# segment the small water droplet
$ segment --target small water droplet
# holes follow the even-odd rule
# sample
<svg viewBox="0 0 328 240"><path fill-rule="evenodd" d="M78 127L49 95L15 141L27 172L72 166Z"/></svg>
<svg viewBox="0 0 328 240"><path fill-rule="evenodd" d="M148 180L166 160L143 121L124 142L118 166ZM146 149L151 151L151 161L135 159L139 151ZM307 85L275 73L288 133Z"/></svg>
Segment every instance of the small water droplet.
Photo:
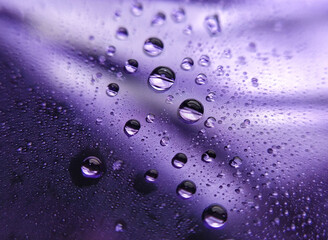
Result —
<svg viewBox="0 0 328 240"><path fill-rule="evenodd" d="M134 59L130 59L126 61L125 64L124 68L127 73L135 73L137 71L138 67L138 62Z"/></svg>
<svg viewBox="0 0 328 240"><path fill-rule="evenodd" d="M150 115L149 113L146 117L146 122L151 123L153 123L155 119L155 115L150 113Z"/></svg>
<svg viewBox="0 0 328 240"><path fill-rule="evenodd" d="M205 127L209 128L213 128L215 126L216 120L214 117L211 117L207 118L207 119L204 123Z"/></svg>
<svg viewBox="0 0 328 240"><path fill-rule="evenodd" d="M173 102L174 96L170 95L168 95L165 101L167 104L172 104Z"/></svg>
<svg viewBox="0 0 328 240"><path fill-rule="evenodd" d="M258 87L259 83L258 84L258 79L256 78L252 78L251 80L253 88L254 87Z"/></svg>
<svg viewBox="0 0 328 240"><path fill-rule="evenodd" d="M92 156L90 156L83 160L81 167L82 175L86 178L91 178L95 179L99 178L104 174L105 170L104 164L103 164L99 158Z"/></svg>
<svg viewBox="0 0 328 240"><path fill-rule="evenodd" d="M131 13L135 16L140 16L142 14L143 10L143 5L139 2L134 2L133 4L132 2L131 9Z"/></svg>
<svg viewBox="0 0 328 240"><path fill-rule="evenodd" d="M212 36L217 36L221 32L221 28L219 18L217 14L211 16L209 16L205 18L205 26L208 31L211 37Z"/></svg>
<svg viewBox="0 0 328 240"><path fill-rule="evenodd" d="M210 102L214 102L216 97L216 94L214 92L210 92L206 97L206 101Z"/></svg>
<svg viewBox="0 0 328 240"><path fill-rule="evenodd" d="M107 55L111 57L114 56L114 55L116 51L116 47L114 46L108 46L107 51Z"/></svg>
<svg viewBox="0 0 328 240"><path fill-rule="evenodd" d="M113 97L117 95L119 91L119 85L115 83L111 83L107 86L106 93L107 95L111 97Z"/></svg>
<svg viewBox="0 0 328 240"><path fill-rule="evenodd" d="M154 182L158 177L158 171L154 169L151 169L147 171L144 176L146 180L150 182Z"/></svg>
<svg viewBox="0 0 328 240"><path fill-rule="evenodd" d="M203 105L198 101L194 99L188 99L184 101L183 101L179 107L178 112L179 117L186 123L194 123L200 120L203 115L204 111Z"/></svg>
<svg viewBox="0 0 328 240"><path fill-rule="evenodd" d="M127 121L124 127L124 131L127 136L129 137L133 136L137 134L141 126L138 120L132 119L128 121Z"/></svg>
<svg viewBox="0 0 328 240"><path fill-rule="evenodd" d="M113 170L117 171L122 169L124 162L122 160L118 160L114 162L112 168L113 166Z"/></svg>
<svg viewBox="0 0 328 240"><path fill-rule="evenodd" d="M154 26L160 26L164 24L166 20L166 15L164 13L160 12L158 12L153 18L151 22L151 25Z"/></svg>
<svg viewBox="0 0 328 240"><path fill-rule="evenodd" d="M126 223L122 220L120 220L116 222L115 227L115 231L118 232L124 232L126 228Z"/></svg>
<svg viewBox="0 0 328 240"><path fill-rule="evenodd" d="M176 191L178 195L185 199L188 199L192 197L196 192L196 187L195 183L189 180L184 180L186 181L181 182L177 187Z"/></svg>
<svg viewBox="0 0 328 240"><path fill-rule="evenodd" d="M222 206L217 204L213 204L208 207L204 209L202 216L203 223L212 228L219 228L223 226L226 222L228 217L226 209Z"/></svg>
<svg viewBox="0 0 328 240"><path fill-rule="evenodd" d="M128 30L124 27L119 27L116 32L116 38L120 40L124 40L127 39L129 34L128 35Z"/></svg>
<svg viewBox="0 0 328 240"><path fill-rule="evenodd" d="M160 140L161 147L162 146L167 146L168 145L170 140L169 137L165 136Z"/></svg>
<svg viewBox="0 0 328 240"><path fill-rule="evenodd" d="M101 125L103 121L104 120L100 117L96 119L96 123L97 125Z"/></svg>
<svg viewBox="0 0 328 240"><path fill-rule="evenodd" d="M186 35L191 35L193 30L191 25L187 25L183 30L183 33Z"/></svg>
<svg viewBox="0 0 328 240"><path fill-rule="evenodd" d="M199 73L195 79L195 83L198 85L204 85L207 81L207 76L205 74L201 73L200 74Z"/></svg>
<svg viewBox="0 0 328 240"><path fill-rule="evenodd" d="M216 157L216 154L214 150L207 150L202 156L202 160L205 162L209 163L213 161Z"/></svg>
<svg viewBox="0 0 328 240"><path fill-rule="evenodd" d="M199 60L198 63L200 66L207 67L210 65L210 60L209 56L205 55L202 55Z"/></svg>
<svg viewBox="0 0 328 240"><path fill-rule="evenodd" d="M159 92L163 92L166 91L171 88L175 81L175 74L170 68L161 66L156 68L151 72L151 73L148 79L148 82L151 87L155 90Z"/></svg>
<svg viewBox="0 0 328 240"><path fill-rule="evenodd" d="M184 21L186 17L186 16L185 12L183 8L180 8L173 10L171 16L174 22L179 23Z"/></svg>
<svg viewBox="0 0 328 240"><path fill-rule="evenodd" d="M234 157L231 161L230 159L229 165L234 168L239 168L242 164L242 159L238 157Z"/></svg>
<svg viewBox="0 0 328 240"><path fill-rule="evenodd" d="M186 164L188 160L186 155L183 153L177 153L172 159L172 165L176 168L181 168Z"/></svg>
<svg viewBox="0 0 328 240"><path fill-rule="evenodd" d="M146 40L143 47L144 51L147 55L152 56L152 57L160 55L162 53L164 46L163 42L159 39L154 37L151 37Z"/></svg>
<svg viewBox="0 0 328 240"><path fill-rule="evenodd" d="M187 71L191 70L194 64L194 62L191 58L187 57L185 58L184 58L181 64L181 68L186 71Z"/></svg>

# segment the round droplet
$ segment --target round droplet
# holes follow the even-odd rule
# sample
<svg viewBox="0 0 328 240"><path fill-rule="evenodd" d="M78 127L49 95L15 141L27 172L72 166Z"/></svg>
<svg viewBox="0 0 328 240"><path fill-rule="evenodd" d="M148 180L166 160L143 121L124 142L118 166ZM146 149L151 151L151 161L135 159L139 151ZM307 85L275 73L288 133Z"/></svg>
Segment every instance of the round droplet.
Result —
<svg viewBox="0 0 328 240"><path fill-rule="evenodd" d="M194 123L200 120L203 115L204 111L203 105L198 101L194 99L188 99L184 101L183 101L179 107L178 112L179 117L186 123L190 123L188 124Z"/></svg>
<svg viewBox="0 0 328 240"><path fill-rule="evenodd" d="M146 122L151 123L153 123L155 119L155 115L150 113L150 115L149 113L146 117Z"/></svg>
<svg viewBox="0 0 328 240"><path fill-rule="evenodd" d="M194 62L191 58L187 57L185 58L184 58L181 64L181 68L186 71L187 71L191 70L194 64Z"/></svg>
<svg viewBox="0 0 328 240"><path fill-rule="evenodd" d="M167 146L168 145L170 140L169 137L165 136L166 137L163 137L160 141L161 146Z"/></svg>
<svg viewBox="0 0 328 240"><path fill-rule="evenodd" d="M94 156L90 156L83 160L81 167L82 175L86 178L91 178L95 179L99 178L103 175L105 171L105 167L103 163L100 160L100 159Z"/></svg>
<svg viewBox="0 0 328 240"><path fill-rule="evenodd" d="M205 74L201 73L200 74L199 73L195 79L195 83L198 85L204 85L207 81L207 76Z"/></svg>
<svg viewBox="0 0 328 240"><path fill-rule="evenodd" d="M127 121L124 127L124 131L126 135L130 137L136 135L138 132L141 126L138 120L132 119L128 121Z"/></svg>
<svg viewBox="0 0 328 240"><path fill-rule="evenodd" d="M208 163L213 161L216 157L216 154L214 150L208 150L202 155L202 159L203 161Z"/></svg>
<svg viewBox="0 0 328 240"><path fill-rule="evenodd" d="M130 59L126 61L124 68L127 73L135 73L137 71L138 67L138 62L134 59Z"/></svg>
<svg viewBox="0 0 328 240"><path fill-rule="evenodd" d="M122 220L120 220L116 222L115 227L115 231L118 232L124 232L126 228L126 223Z"/></svg>
<svg viewBox="0 0 328 240"><path fill-rule="evenodd" d="M151 73L148 79L148 82L151 87L157 91L162 92L166 91L171 88L175 81L175 74L170 68L161 66L156 68L151 72Z"/></svg>
<svg viewBox="0 0 328 240"><path fill-rule="evenodd" d="M122 160L118 160L114 162L112 168L113 166L113 170L117 171L122 169L124 162Z"/></svg>
<svg viewBox="0 0 328 240"><path fill-rule="evenodd" d="M113 97L117 95L119 91L119 85L115 83L111 83L107 86L106 93L107 95L111 97Z"/></svg>
<svg viewBox="0 0 328 240"><path fill-rule="evenodd" d="M172 104L173 102L174 96L170 95L169 94L166 98L165 102L168 104Z"/></svg>
<svg viewBox="0 0 328 240"><path fill-rule="evenodd" d="M176 23L180 23L180 22L184 21L186 16L185 17L185 12L183 8L179 8L174 10L173 11L171 15L174 22L175 21Z"/></svg>
<svg viewBox="0 0 328 240"><path fill-rule="evenodd" d="M114 56L114 55L116 51L116 47L114 46L109 46L107 49L107 55L111 57Z"/></svg>
<svg viewBox="0 0 328 240"><path fill-rule="evenodd" d="M217 36L221 32L221 28L219 19L218 15L214 14L216 15L209 16L205 18L205 27L210 35L211 36Z"/></svg>
<svg viewBox="0 0 328 240"><path fill-rule="evenodd" d="M205 224L210 227L213 228L219 228L223 226L226 222L228 217L227 212L227 210L222 206L218 204L213 204L206 208L205 208L202 215L202 219L204 223Z"/></svg>
<svg viewBox="0 0 328 240"><path fill-rule="evenodd" d="M181 196L182 198L187 199L191 198L196 192L196 187L195 183L189 180L185 180L178 185L176 190L177 194Z"/></svg>
<svg viewBox="0 0 328 240"><path fill-rule="evenodd" d="M209 56L205 55L202 55L199 60L198 63L200 66L206 67L210 65L210 60Z"/></svg>
<svg viewBox="0 0 328 240"><path fill-rule="evenodd" d="M187 25L183 30L183 33L186 35L191 35L193 30L191 25Z"/></svg>
<svg viewBox="0 0 328 240"><path fill-rule="evenodd" d="M142 14L143 10L143 5L139 2L136 2L132 3L131 9L131 13L135 16L140 16Z"/></svg>
<svg viewBox="0 0 328 240"><path fill-rule="evenodd" d="M259 83L258 84L258 79L256 78L252 78L251 80L253 88L254 87L258 87Z"/></svg>
<svg viewBox="0 0 328 240"><path fill-rule="evenodd" d="M164 13L160 12L158 12L153 18L151 22L151 25L154 26L160 26L164 24L166 20L166 15Z"/></svg>
<svg viewBox="0 0 328 240"><path fill-rule="evenodd" d="M214 92L210 92L206 97L206 101L210 102L214 102L216 97L216 94Z"/></svg>
<svg viewBox="0 0 328 240"><path fill-rule="evenodd" d="M238 168L240 167L242 163L242 159L238 157L234 157L231 161L230 159L229 165L234 168Z"/></svg>
<svg viewBox="0 0 328 240"><path fill-rule="evenodd" d="M214 117L211 117L207 118L207 119L204 123L205 127L209 128L213 128L215 126L216 120Z"/></svg>
<svg viewBox="0 0 328 240"><path fill-rule="evenodd" d="M183 153L177 153L172 159L172 165L176 168L181 168L186 164L188 159L187 160L187 156Z"/></svg>
<svg viewBox="0 0 328 240"><path fill-rule="evenodd" d="M127 38L129 34L128 35L128 30L124 27L119 27L116 32L116 38L120 40L124 40L127 39Z"/></svg>
<svg viewBox="0 0 328 240"><path fill-rule="evenodd" d="M144 176L146 180L150 182L154 182L158 177L158 171L154 169L151 169L147 171Z"/></svg>
<svg viewBox="0 0 328 240"><path fill-rule="evenodd" d="M145 53L150 56L157 56L161 54L163 50L164 46L163 42L159 39L154 37L151 37L146 40L143 47Z"/></svg>

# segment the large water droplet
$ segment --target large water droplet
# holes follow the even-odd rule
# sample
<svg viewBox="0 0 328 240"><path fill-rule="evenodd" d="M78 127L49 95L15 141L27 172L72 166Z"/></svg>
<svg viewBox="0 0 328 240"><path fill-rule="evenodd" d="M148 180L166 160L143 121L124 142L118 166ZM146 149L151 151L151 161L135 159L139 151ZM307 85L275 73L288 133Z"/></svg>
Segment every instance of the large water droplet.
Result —
<svg viewBox="0 0 328 240"><path fill-rule="evenodd" d="M236 156L237 157L234 157L231 161L230 159L229 165L234 168L238 168L240 167L242 163L242 159Z"/></svg>
<svg viewBox="0 0 328 240"><path fill-rule="evenodd" d="M145 53L150 56L157 56L161 54L163 50L164 46L163 42L159 39L154 37L150 38L148 38L145 42L143 48Z"/></svg>
<svg viewBox="0 0 328 240"><path fill-rule="evenodd" d="M147 171L144 176L146 180L150 182L154 182L158 177L158 171L154 169L151 169Z"/></svg>
<svg viewBox="0 0 328 240"><path fill-rule="evenodd" d="M195 183L189 180L185 180L178 185L176 190L177 194L181 196L182 198L187 199L191 198L196 192L196 187Z"/></svg>
<svg viewBox="0 0 328 240"><path fill-rule="evenodd" d="M177 23L179 23L185 20L185 12L183 8L180 8L173 10L171 16L174 22L175 21Z"/></svg>
<svg viewBox="0 0 328 240"><path fill-rule="evenodd" d="M207 76L205 74L201 73L200 74L199 73L195 79L196 84L199 85L204 85L207 81Z"/></svg>
<svg viewBox="0 0 328 240"><path fill-rule="evenodd" d="M100 159L94 156L90 156L83 160L81 167L82 175L87 178L91 178L95 179L99 178L104 174L105 170L104 164L100 161Z"/></svg>
<svg viewBox="0 0 328 240"><path fill-rule="evenodd" d="M203 117L204 110L203 105L198 101L194 99L188 99L184 101L183 101L179 107L178 112L179 117L186 123L194 123L201 119L202 115Z"/></svg>
<svg viewBox="0 0 328 240"><path fill-rule="evenodd" d="M177 153L172 159L172 165L176 168L181 168L186 164L188 159L187 160L187 156L183 153Z"/></svg>
<svg viewBox="0 0 328 240"><path fill-rule="evenodd" d="M127 39L127 38L129 34L128 35L128 30L124 27L119 27L116 32L116 38L120 40L124 40Z"/></svg>
<svg viewBox="0 0 328 240"><path fill-rule="evenodd" d="M138 62L134 59L130 59L126 61L124 68L127 73L135 73L137 71L138 67Z"/></svg>
<svg viewBox="0 0 328 240"><path fill-rule="evenodd" d="M141 126L138 120L132 119L128 121L127 121L124 127L124 131L126 135L130 137L136 135L138 132Z"/></svg>
<svg viewBox="0 0 328 240"><path fill-rule="evenodd" d="M199 60L198 63L200 66L206 67L210 65L210 60L209 56L205 55L202 55Z"/></svg>
<svg viewBox="0 0 328 240"><path fill-rule="evenodd" d="M211 37L212 36L217 36L221 31L220 21L219 20L218 15L214 14L216 15L209 16L205 18L205 26L208 31Z"/></svg>
<svg viewBox="0 0 328 240"><path fill-rule="evenodd" d="M213 161L216 157L216 154L214 150L207 150L202 156L202 160L208 163Z"/></svg>
<svg viewBox="0 0 328 240"><path fill-rule="evenodd" d="M160 26L164 24L166 20L166 15L164 13L160 12L158 12L153 18L151 22L151 25L154 26Z"/></svg>
<svg viewBox="0 0 328 240"><path fill-rule="evenodd" d="M132 3L131 9L131 13L136 16L140 16L142 14L143 10L143 5L139 2L136 2Z"/></svg>
<svg viewBox="0 0 328 240"><path fill-rule="evenodd" d="M170 68L161 66L156 68L151 72L151 73L148 79L148 82L151 87L156 90L160 92L163 92L171 88L175 81L175 74Z"/></svg>
<svg viewBox="0 0 328 240"><path fill-rule="evenodd" d="M194 62L191 58L187 57L185 58L184 58L181 64L181 68L186 71L187 71L191 70L194 64Z"/></svg>
<svg viewBox="0 0 328 240"><path fill-rule="evenodd" d="M226 209L222 206L218 204L213 204L203 210L202 219L204 223L208 226L212 228L219 228L223 226L226 222L228 217Z"/></svg>
<svg viewBox="0 0 328 240"><path fill-rule="evenodd" d="M111 83L107 86L106 93L107 95L111 97L113 97L117 95L119 91L119 85L115 83Z"/></svg>

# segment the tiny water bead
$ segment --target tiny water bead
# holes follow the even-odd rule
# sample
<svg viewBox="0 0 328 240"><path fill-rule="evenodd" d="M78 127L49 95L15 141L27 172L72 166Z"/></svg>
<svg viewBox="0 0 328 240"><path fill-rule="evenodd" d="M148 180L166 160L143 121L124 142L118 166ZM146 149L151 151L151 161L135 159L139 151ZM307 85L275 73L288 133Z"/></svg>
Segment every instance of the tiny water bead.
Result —
<svg viewBox="0 0 328 240"><path fill-rule="evenodd" d="M194 64L194 62L191 58L187 57L185 58L184 58L181 64L181 68L186 71L187 71L191 70Z"/></svg>
<svg viewBox="0 0 328 240"><path fill-rule="evenodd" d="M154 26L160 26L164 24L166 20L166 15L164 13L160 12L158 12L153 18L151 22L151 25Z"/></svg>
<svg viewBox="0 0 328 240"><path fill-rule="evenodd" d="M211 117L207 118L208 119L204 122L204 126L208 128L213 128L215 126L216 120L214 117Z"/></svg>
<svg viewBox="0 0 328 240"><path fill-rule="evenodd" d="M146 40L143 47L145 53L150 56L154 57L160 55L162 53L164 46L163 42L159 39L154 37L151 37Z"/></svg>
<svg viewBox="0 0 328 240"><path fill-rule="evenodd" d="M195 83L198 85L202 85L206 84L207 80L207 76L205 74L201 73L200 74L199 73L195 79Z"/></svg>
<svg viewBox="0 0 328 240"><path fill-rule="evenodd" d="M188 160L187 156L183 153L177 153L172 159L172 165L176 168L181 168L186 164Z"/></svg>
<svg viewBox="0 0 328 240"><path fill-rule="evenodd" d="M202 155L202 160L205 162L209 163L213 161L216 157L216 154L214 150L208 150L203 154Z"/></svg>
<svg viewBox="0 0 328 240"><path fill-rule="evenodd" d="M150 113L150 115L149 113L146 117L146 122L151 123L153 123L155 119L155 115Z"/></svg>
<svg viewBox="0 0 328 240"><path fill-rule="evenodd" d="M114 55L116 51L116 47L114 46L108 46L107 51L107 55L111 57L114 56Z"/></svg>
<svg viewBox="0 0 328 240"><path fill-rule="evenodd" d="M138 64L137 60L134 59L130 59L126 61L125 64L124 68L127 73L134 73L136 72L138 68Z"/></svg>
<svg viewBox="0 0 328 240"><path fill-rule="evenodd" d="M174 10L173 9L171 16L174 22L179 23L184 21L186 17L185 10L183 8L179 8Z"/></svg>
<svg viewBox="0 0 328 240"><path fill-rule="evenodd" d="M206 208L205 208L202 214L202 219L205 225L206 225L212 228L219 228L223 226L226 222L228 217L227 210L222 206L218 204L213 204Z"/></svg>
<svg viewBox="0 0 328 240"><path fill-rule="evenodd" d="M186 181L181 182L177 187L176 191L178 195L185 199L188 199L192 197L196 192L196 187L195 183L189 180L184 180Z"/></svg>
<svg viewBox="0 0 328 240"><path fill-rule="evenodd" d="M133 136L137 134L141 126L139 121L134 119L130 119L132 120L127 121L124 127L124 131L127 136L129 137Z"/></svg>
<svg viewBox="0 0 328 240"><path fill-rule="evenodd" d="M158 177L158 171L154 169L151 169L147 171L144 176L146 180L150 182L154 182Z"/></svg>
<svg viewBox="0 0 328 240"><path fill-rule="evenodd" d="M179 107L178 112L178 116L186 123L191 124L196 122L200 120L202 117L204 113L204 108L202 104L198 101L194 99L188 99L184 101L183 101Z"/></svg>
<svg viewBox="0 0 328 240"><path fill-rule="evenodd" d="M214 14L216 15L209 16L205 18L205 27L208 31L211 37L212 36L217 36L221 32L221 28L219 19L218 15Z"/></svg>
<svg viewBox="0 0 328 240"><path fill-rule="evenodd" d="M251 80L253 88L254 87L258 87L259 83L258 84L258 79L256 78L252 78Z"/></svg>
<svg viewBox="0 0 328 240"><path fill-rule="evenodd" d="M160 140L160 145L163 146L167 146L169 144L170 138L166 136L164 137Z"/></svg>
<svg viewBox="0 0 328 240"><path fill-rule="evenodd" d="M231 160L229 161L229 165L234 168L239 168L242 164L242 159L236 156L237 157L235 157Z"/></svg>
<svg viewBox="0 0 328 240"><path fill-rule="evenodd" d="M151 73L148 79L148 82L151 87L155 90L159 92L163 92L166 91L171 88L175 81L175 74L170 68L162 66L155 68Z"/></svg>
<svg viewBox="0 0 328 240"><path fill-rule="evenodd" d="M111 97L113 97L117 95L119 91L119 85L115 83L111 83L107 86L106 93L107 95Z"/></svg>
<svg viewBox="0 0 328 240"><path fill-rule="evenodd" d="M105 171L105 167L103 163L102 163L100 159L94 156L90 156L83 160L81 167L82 175L86 178L91 178L95 179L99 178L103 175Z"/></svg>
<svg viewBox="0 0 328 240"><path fill-rule="evenodd" d="M128 30L124 27L119 27L116 32L116 38L120 40L124 40L127 39L129 34L128 35Z"/></svg>
<svg viewBox="0 0 328 240"><path fill-rule="evenodd" d="M199 60L198 63L200 66L207 67L210 65L210 60L209 56L205 55L202 55Z"/></svg>
<svg viewBox="0 0 328 240"><path fill-rule="evenodd" d="M136 2L132 3L131 9L131 13L135 16L140 16L142 14L143 10L143 5L139 2Z"/></svg>

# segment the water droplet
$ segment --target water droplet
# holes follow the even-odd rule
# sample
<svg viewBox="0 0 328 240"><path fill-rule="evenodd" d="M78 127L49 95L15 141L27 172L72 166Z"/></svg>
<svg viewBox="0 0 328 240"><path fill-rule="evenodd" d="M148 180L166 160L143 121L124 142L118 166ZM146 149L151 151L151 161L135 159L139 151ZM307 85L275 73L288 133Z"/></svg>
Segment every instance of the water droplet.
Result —
<svg viewBox="0 0 328 240"><path fill-rule="evenodd" d="M243 123L240 124L241 129L242 128L246 128L249 124L250 126L250 120L249 119L245 119L243 122Z"/></svg>
<svg viewBox="0 0 328 240"><path fill-rule="evenodd" d="M138 2L133 2L135 3L132 3L131 9L131 13L135 16L140 16L142 14L143 10L143 6L142 4Z"/></svg>
<svg viewBox="0 0 328 240"><path fill-rule="evenodd" d="M200 66L207 67L210 65L210 60L209 56L205 55L202 55L199 60L198 63Z"/></svg>
<svg viewBox="0 0 328 240"><path fill-rule="evenodd" d="M238 157L234 157L231 161L230 159L229 165L234 168L238 168L240 167L242 163L242 159Z"/></svg>
<svg viewBox="0 0 328 240"><path fill-rule="evenodd" d="M205 124L204 122L205 127L209 128L213 128L215 126L216 120L214 117L209 117L205 122Z"/></svg>
<svg viewBox="0 0 328 240"><path fill-rule="evenodd" d="M154 26L160 26L164 24L166 20L166 15L164 13L160 12L158 12L153 18L151 22L151 25Z"/></svg>
<svg viewBox="0 0 328 240"><path fill-rule="evenodd" d="M160 92L162 92L166 91L171 88L175 81L175 74L170 68L161 66L156 68L151 72L151 73L148 79L148 82L151 87L156 90Z"/></svg>
<svg viewBox="0 0 328 240"><path fill-rule="evenodd" d="M116 47L114 46L108 46L107 51L107 55L111 57L114 56L114 55L116 51Z"/></svg>
<svg viewBox="0 0 328 240"><path fill-rule="evenodd" d="M150 113L150 115L149 113L146 117L146 122L151 123L153 123L155 119L155 115Z"/></svg>
<svg viewBox="0 0 328 240"><path fill-rule="evenodd" d="M148 38L145 42L143 48L145 53L150 56L157 56L161 54L163 50L164 46L163 42L159 39L154 37L150 38Z"/></svg>
<svg viewBox="0 0 328 240"><path fill-rule="evenodd" d="M172 165L176 168L181 168L186 164L188 159L187 160L187 156L183 153L177 153L172 159Z"/></svg>
<svg viewBox="0 0 328 240"><path fill-rule="evenodd" d="M227 219L228 218L226 209L222 206L217 204L213 204L203 210L202 219L205 224L212 228L219 228L223 226L226 223Z"/></svg>
<svg viewBox="0 0 328 240"><path fill-rule="evenodd" d="M129 34L128 35L128 30L124 27L119 27L116 32L116 38L120 40L124 40L127 39Z"/></svg>
<svg viewBox="0 0 328 240"><path fill-rule="evenodd" d="M172 104L173 102L174 96L170 95L168 95L165 101L167 104Z"/></svg>
<svg viewBox="0 0 328 240"><path fill-rule="evenodd" d="M113 97L117 95L119 91L119 85L115 83L111 83L107 86L106 93L107 95L111 97Z"/></svg>
<svg viewBox="0 0 328 240"><path fill-rule="evenodd" d="M178 112L179 117L186 123L194 123L200 120L203 115L204 111L203 105L198 101L194 99L188 99L184 101L183 101L179 107Z"/></svg>
<svg viewBox="0 0 328 240"><path fill-rule="evenodd" d="M137 71L138 67L138 62L134 59L130 59L126 61L124 68L127 73L135 73Z"/></svg>
<svg viewBox="0 0 328 240"><path fill-rule="evenodd" d="M213 161L216 157L216 154L214 150L208 150L202 155L202 159L203 161L208 163Z"/></svg>
<svg viewBox="0 0 328 240"><path fill-rule="evenodd" d="M194 62L191 58L187 57L185 58L184 58L181 64L181 68L186 71L187 71L191 70L194 64Z"/></svg>
<svg viewBox="0 0 328 240"><path fill-rule="evenodd" d="M168 145L170 140L169 137L165 136L166 137L163 137L160 141L161 146L167 146Z"/></svg>
<svg viewBox="0 0 328 240"><path fill-rule="evenodd" d="M196 187L195 183L189 180L185 180L178 185L176 190L177 194L181 196L182 198L187 199L191 198L196 192Z"/></svg>
<svg viewBox="0 0 328 240"><path fill-rule="evenodd" d="M124 131L127 136L129 137L133 136L137 134L141 126L138 120L132 119L128 121L127 121L124 127Z"/></svg>
<svg viewBox="0 0 328 240"><path fill-rule="evenodd" d="M183 30L183 33L186 35L191 35L192 34L192 30L193 30L191 25L187 25Z"/></svg>
<svg viewBox="0 0 328 240"><path fill-rule="evenodd" d="M126 223L122 220L120 220L116 222L115 227L115 231L118 232L124 232L126 228Z"/></svg>
<svg viewBox="0 0 328 240"><path fill-rule="evenodd" d="M216 15L209 16L205 18L205 26L208 31L211 37L212 36L217 36L221 31L220 22L218 16L218 15L214 14Z"/></svg>
<svg viewBox="0 0 328 240"><path fill-rule="evenodd" d="M83 160L81 167L82 175L87 178L91 178L95 179L99 178L104 174L105 170L104 164L101 162L99 158L92 156L90 156Z"/></svg>
<svg viewBox="0 0 328 240"><path fill-rule="evenodd" d="M97 125L101 125L103 121L104 120L100 117L96 119L96 123Z"/></svg>
<svg viewBox="0 0 328 240"><path fill-rule="evenodd" d="M216 94L214 92L210 92L206 97L206 101L210 102L214 102L216 97Z"/></svg>
<svg viewBox="0 0 328 240"><path fill-rule="evenodd" d="M196 84L200 85L204 85L207 81L207 76L205 74L201 73L200 74L199 73L195 79Z"/></svg>
<svg viewBox="0 0 328 240"><path fill-rule="evenodd" d="M122 169L124 162L122 160L118 160L114 162L112 167L114 168L112 169L117 171Z"/></svg>
<svg viewBox="0 0 328 240"><path fill-rule="evenodd" d="M251 80L253 88L254 87L258 87L259 83L258 84L258 79L256 78L252 78Z"/></svg>
<svg viewBox="0 0 328 240"><path fill-rule="evenodd" d="M151 169L147 171L144 176L146 180L150 182L154 182L158 177L158 171L154 169Z"/></svg>
<svg viewBox="0 0 328 240"><path fill-rule="evenodd" d="M179 8L174 10L173 11L171 15L171 16L174 22L175 21L177 23L179 23L185 20L186 14L185 16L185 12L183 8Z"/></svg>

